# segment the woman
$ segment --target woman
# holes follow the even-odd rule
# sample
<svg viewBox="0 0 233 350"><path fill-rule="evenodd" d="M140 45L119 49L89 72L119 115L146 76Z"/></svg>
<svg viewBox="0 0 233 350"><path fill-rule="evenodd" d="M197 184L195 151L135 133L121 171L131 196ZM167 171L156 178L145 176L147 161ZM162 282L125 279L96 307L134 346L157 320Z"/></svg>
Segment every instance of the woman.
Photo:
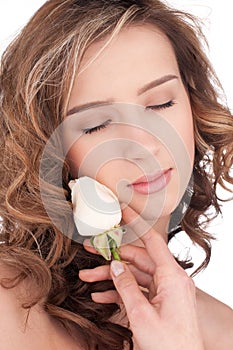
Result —
<svg viewBox="0 0 233 350"><path fill-rule="evenodd" d="M159 1L92 1L57 0L46 2L4 54L1 69L1 137L3 144L1 156L1 214L2 218L1 271L1 306L5 312L0 321L2 349L29 349L33 348L58 349L122 349L134 346L134 349L229 349L233 346L232 323L233 317L232 310L200 291L196 292L192 281L170 255L165 242L175 234L182 205L188 207L180 224L192 240L204 248L207 257L200 268L207 266L210 256L210 237L199 221L210 207L220 212L215 190L217 184L232 183L230 175L233 124L230 112L221 102L213 84L218 82L200 45L201 32L188 23L192 16L170 9ZM68 219L70 207L66 205L70 197L69 180L83 174L95 178L116 193L118 184L123 185L120 195L130 188L132 196L123 210L123 220L139 238L121 247L121 258L131 264L112 263L112 274L104 260L89 247L69 238L74 230ZM67 198L63 200L53 171L52 182L48 183L50 171L39 179L45 146L56 128L75 117L84 116L87 109L95 112L85 125L80 122L76 142L71 144L66 129L62 136L68 150L65 164L60 156L44 161L49 170L63 168L62 184ZM108 117L103 121L92 119L101 107L108 110L111 106L128 118L115 121ZM185 161L185 168L173 154L179 141ZM102 145L111 146L110 158L100 158ZM123 139L119 153L112 157L114 141ZM139 181L146 174L146 188L144 194ZM53 201L49 213L44 201L45 197ZM213 176L204 171L209 164L213 166ZM158 168L162 179L161 189L156 179ZM153 209L159 201L160 205L155 219ZM123 317L124 311L119 295L120 294L128 317ZM162 128L153 130L159 120ZM184 267L189 267L189 262L179 262ZM118 292L113 291L112 278ZM170 126L172 138L166 132ZM138 287L144 287L145 297ZM168 146L169 139L177 141ZM193 184L188 183L193 173Z"/></svg>

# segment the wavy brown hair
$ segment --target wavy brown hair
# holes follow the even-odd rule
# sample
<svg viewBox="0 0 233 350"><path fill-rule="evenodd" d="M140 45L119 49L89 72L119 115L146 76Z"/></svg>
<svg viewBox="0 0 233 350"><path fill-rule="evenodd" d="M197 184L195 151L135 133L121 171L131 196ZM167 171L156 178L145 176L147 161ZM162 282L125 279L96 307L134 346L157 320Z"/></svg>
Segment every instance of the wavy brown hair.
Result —
<svg viewBox="0 0 233 350"><path fill-rule="evenodd" d="M1 280L4 287L11 288L28 277L37 288L24 303L23 307L28 308L42 300L47 312L57 318L69 329L74 326L79 331L88 349L122 349L126 346L132 348L132 335L130 330L113 322L111 318L119 309L116 304L101 305L92 301L91 292L102 291L113 288L112 282L85 283L78 278L78 269L91 268L105 263L103 258L86 252L82 246L67 236L63 235L49 217L41 200L39 177L40 163L44 147L51 134L62 121L67 111L67 106L74 78L86 49L94 42L107 36L116 35L119 30L127 25L142 25L146 23L154 25L167 35L174 49L182 78L189 95L193 113L195 137L195 162L193 171L194 181L191 201L181 224L191 240L201 246L206 252L206 258L199 269L205 267L209 262L211 248L210 241L212 237L203 227L203 217L208 222L212 219L207 212L212 208L217 215L220 211L216 190L218 183L225 188L233 182L230 170L232 164L233 132L233 118L224 101L220 99L222 93L221 86L203 50L204 37L197 22L192 16L169 7L157 0L126 1L122 0L109 1L101 0L50 0L43 5L4 53L1 64L0 91L0 138L1 142L0 163L0 214L2 219L1 232L0 257L2 262L15 271L15 279ZM68 197L69 170L65 163L63 174L63 188L58 188L54 185L48 192L53 196L55 207L65 225L67 221L67 203L63 201L56 201L56 194L64 191ZM67 232L71 230L67 223Z"/></svg>

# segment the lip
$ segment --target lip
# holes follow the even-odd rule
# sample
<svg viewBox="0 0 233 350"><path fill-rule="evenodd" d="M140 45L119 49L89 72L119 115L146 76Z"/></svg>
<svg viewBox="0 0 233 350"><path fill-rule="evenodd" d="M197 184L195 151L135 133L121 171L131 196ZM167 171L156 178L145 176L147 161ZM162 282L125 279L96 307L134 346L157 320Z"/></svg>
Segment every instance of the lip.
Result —
<svg viewBox="0 0 233 350"><path fill-rule="evenodd" d="M169 182L171 178L172 167L168 169L159 171L154 174L144 176L138 179L133 183L129 186L133 188L134 190L135 191L141 194L150 194L158 192L165 188Z"/></svg>

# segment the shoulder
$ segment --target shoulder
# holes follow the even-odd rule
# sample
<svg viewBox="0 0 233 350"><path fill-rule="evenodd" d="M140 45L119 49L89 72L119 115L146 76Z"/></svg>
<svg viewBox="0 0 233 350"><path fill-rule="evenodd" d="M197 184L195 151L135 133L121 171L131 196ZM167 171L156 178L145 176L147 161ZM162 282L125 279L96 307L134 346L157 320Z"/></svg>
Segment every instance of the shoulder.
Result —
<svg viewBox="0 0 233 350"><path fill-rule="evenodd" d="M204 340L206 350L228 350L233 349L233 310L228 306L206 293L201 290L197 288L197 301L198 313L199 321Z"/></svg>

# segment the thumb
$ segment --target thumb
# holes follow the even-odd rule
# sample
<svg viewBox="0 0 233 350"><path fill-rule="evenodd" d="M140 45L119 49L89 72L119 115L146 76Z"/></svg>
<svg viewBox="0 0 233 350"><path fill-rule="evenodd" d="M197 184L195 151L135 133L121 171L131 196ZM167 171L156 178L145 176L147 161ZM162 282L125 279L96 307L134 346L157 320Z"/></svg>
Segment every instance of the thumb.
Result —
<svg viewBox="0 0 233 350"><path fill-rule="evenodd" d="M146 298L141 291L134 276L129 269L126 264L122 263L121 261L113 260L110 265L111 269L111 273L114 284L118 292L121 297L126 309L128 315L129 321L131 317L134 314L132 322L140 322L141 320L134 319L139 316L140 312L133 312L138 310L139 306L142 307L145 313L147 308L149 309L151 305L148 302Z"/></svg>

